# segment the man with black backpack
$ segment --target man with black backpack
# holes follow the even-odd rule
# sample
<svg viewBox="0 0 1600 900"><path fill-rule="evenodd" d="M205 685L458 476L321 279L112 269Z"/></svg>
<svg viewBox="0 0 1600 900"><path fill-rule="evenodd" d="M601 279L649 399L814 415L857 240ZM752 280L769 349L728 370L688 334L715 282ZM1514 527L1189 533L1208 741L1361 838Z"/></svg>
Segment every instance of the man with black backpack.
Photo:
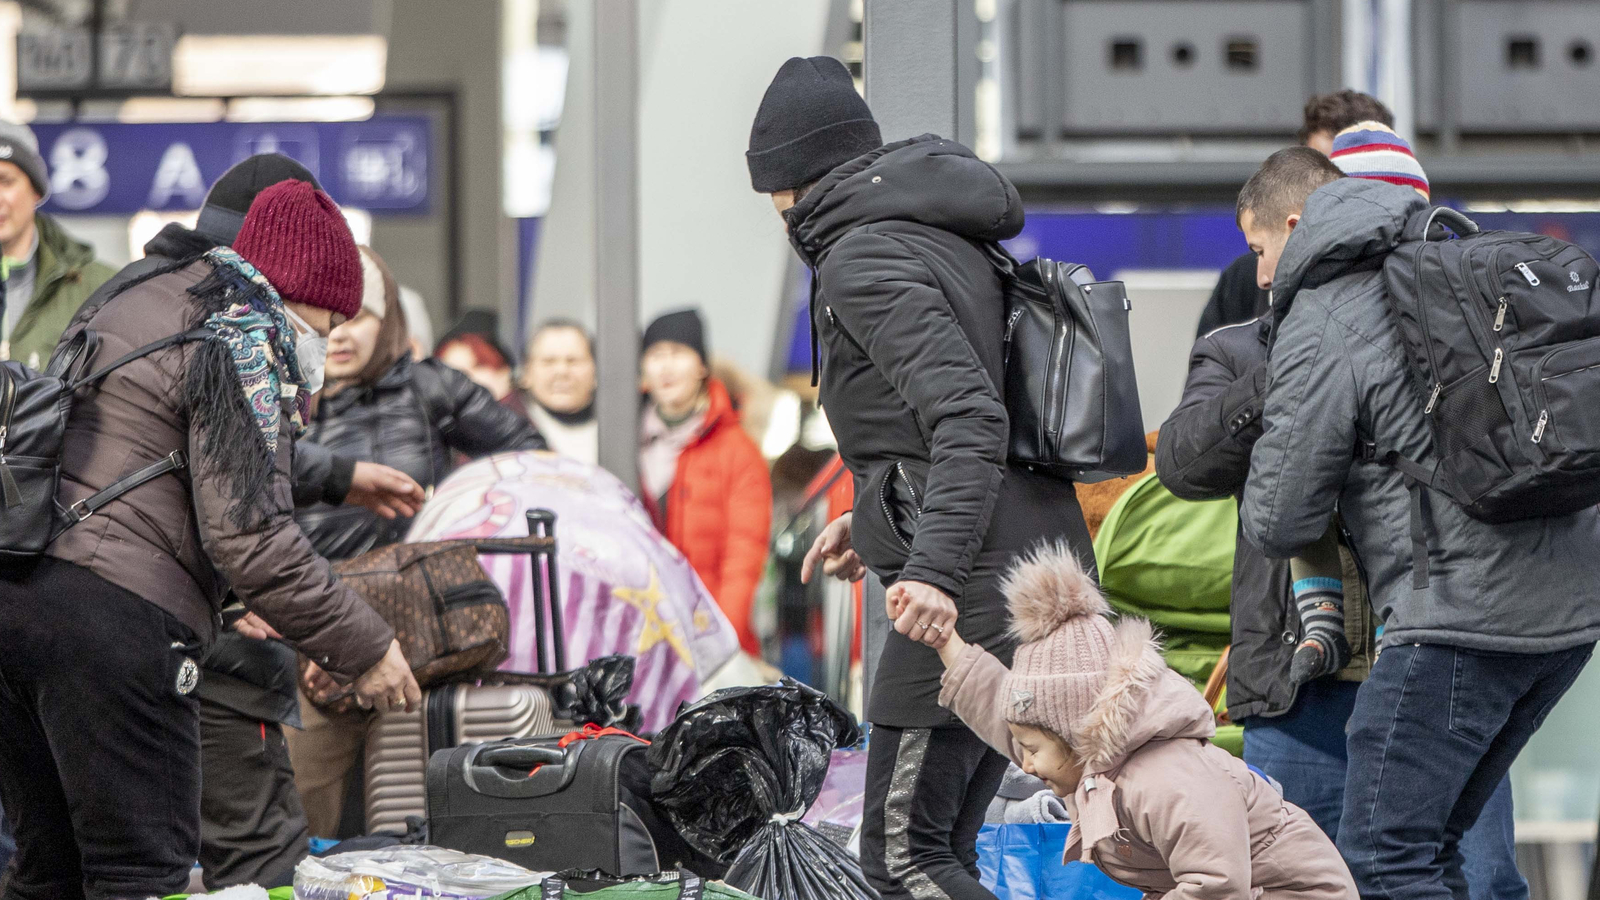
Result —
<svg viewBox="0 0 1600 900"><path fill-rule="evenodd" d="M859 579L869 567L888 584L888 614L893 623L876 673L867 718L873 723L862 839L862 869L885 898L993 899L979 883L975 839L1008 763L938 704L943 666L935 650L955 631L1009 662L1013 648L1000 581L1018 554L1042 542L1064 541L1088 567L1094 556L1071 482L1006 463L1010 422L1002 399L1004 308L1001 277L988 246L1018 234L1024 221L1020 197L1006 179L959 143L930 134L882 146L879 128L842 63L828 57L787 60L764 96L752 129L747 160L754 190L770 195L801 258L813 268L811 326L819 355L820 395L846 465L855 477L856 510L831 523L806 557L803 570Z"/></svg>
<svg viewBox="0 0 1600 900"><path fill-rule="evenodd" d="M1580 473L1560 472L1559 453L1585 438L1582 412L1540 378L1539 360L1556 351L1550 376L1571 374L1573 389L1593 384L1580 359L1586 345L1563 342L1597 333L1593 309L1594 260L1552 239L1521 235L1451 248L1462 255L1441 266L1421 238L1442 236L1423 199L1408 186L1341 177L1336 167L1309 165L1302 149L1275 153L1239 194L1239 221L1252 248L1273 273L1273 329L1263 432L1255 445L1240 512L1244 534L1272 557L1289 558L1323 536L1337 507L1383 626L1378 659L1358 695L1348 732L1349 774L1338 842L1364 897L1467 897L1459 843L1536 728L1582 671L1600 631L1600 520ZM1494 502L1563 480L1582 508L1535 497L1516 516ZM1472 230L1455 214L1443 215L1460 233ZM1539 448L1565 422L1561 444ZM1543 404L1526 406L1543 384Z"/></svg>

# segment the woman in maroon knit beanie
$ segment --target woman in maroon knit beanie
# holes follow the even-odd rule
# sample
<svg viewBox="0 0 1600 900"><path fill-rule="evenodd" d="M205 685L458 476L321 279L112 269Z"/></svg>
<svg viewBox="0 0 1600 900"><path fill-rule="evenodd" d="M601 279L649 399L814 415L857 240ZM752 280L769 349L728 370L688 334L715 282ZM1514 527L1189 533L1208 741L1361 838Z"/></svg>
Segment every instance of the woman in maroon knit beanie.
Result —
<svg viewBox="0 0 1600 900"><path fill-rule="evenodd" d="M292 447L319 382L327 332L360 309L362 277L355 243L335 204L309 184L290 180L260 192L232 248L217 247L131 282L64 333L65 343L93 331L82 366L94 368L175 335L185 336L111 371L97 386L77 391L68 415L56 501L69 509L136 472L157 470L135 487L84 514L49 545L43 558L0 561L0 798L16 829L18 851L5 878L7 896L161 897L183 890L200 849L200 735L194 690L226 605L236 600L353 691L363 706L397 710L420 702L420 693L389 626L336 578L294 521L290 475Z"/></svg>

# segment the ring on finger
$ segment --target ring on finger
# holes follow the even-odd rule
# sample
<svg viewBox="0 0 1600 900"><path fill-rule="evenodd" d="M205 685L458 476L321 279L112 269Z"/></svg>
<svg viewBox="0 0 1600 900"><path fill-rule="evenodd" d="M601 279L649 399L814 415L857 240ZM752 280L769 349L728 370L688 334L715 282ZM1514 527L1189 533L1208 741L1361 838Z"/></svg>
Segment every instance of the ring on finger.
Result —
<svg viewBox="0 0 1600 900"><path fill-rule="evenodd" d="M945 627L937 624L931 624L929 627L941 634L943 634L945 630Z"/></svg>
<svg viewBox="0 0 1600 900"><path fill-rule="evenodd" d="M917 627L922 629L926 629L930 627L930 623L924 622L919 622L915 624Z"/></svg>

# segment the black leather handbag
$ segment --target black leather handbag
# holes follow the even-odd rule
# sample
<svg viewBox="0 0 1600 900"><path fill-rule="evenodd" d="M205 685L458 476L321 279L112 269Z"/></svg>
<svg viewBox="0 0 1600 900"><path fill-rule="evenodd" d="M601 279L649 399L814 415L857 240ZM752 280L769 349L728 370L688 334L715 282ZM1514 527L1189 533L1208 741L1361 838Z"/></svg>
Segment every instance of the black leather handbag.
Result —
<svg viewBox="0 0 1600 900"><path fill-rule="evenodd" d="M1148 454L1132 357L1128 317L1130 307L1122 282L1090 282L1086 266L1038 258L1021 265L996 245L1003 279L1006 309L1004 347L1005 403L1010 419L1009 461L1088 484L1140 472L1147 466Z"/></svg>

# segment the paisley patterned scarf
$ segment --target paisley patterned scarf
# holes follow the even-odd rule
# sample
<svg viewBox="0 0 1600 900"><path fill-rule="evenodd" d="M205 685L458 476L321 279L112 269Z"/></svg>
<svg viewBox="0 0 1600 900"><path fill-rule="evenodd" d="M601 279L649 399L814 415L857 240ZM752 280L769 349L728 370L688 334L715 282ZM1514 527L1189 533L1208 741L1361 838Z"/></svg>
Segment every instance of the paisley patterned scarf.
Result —
<svg viewBox="0 0 1600 900"><path fill-rule="evenodd" d="M233 364L245 397L266 445L269 459L276 457L282 416L281 398L292 397L291 422L296 437L303 433L308 418L310 395L298 389L305 383L295 349L297 334L287 319L279 293L255 267L229 247L219 246L203 254L214 268L213 276L225 280L229 289L229 305L207 317L201 325L215 332L231 353Z"/></svg>

